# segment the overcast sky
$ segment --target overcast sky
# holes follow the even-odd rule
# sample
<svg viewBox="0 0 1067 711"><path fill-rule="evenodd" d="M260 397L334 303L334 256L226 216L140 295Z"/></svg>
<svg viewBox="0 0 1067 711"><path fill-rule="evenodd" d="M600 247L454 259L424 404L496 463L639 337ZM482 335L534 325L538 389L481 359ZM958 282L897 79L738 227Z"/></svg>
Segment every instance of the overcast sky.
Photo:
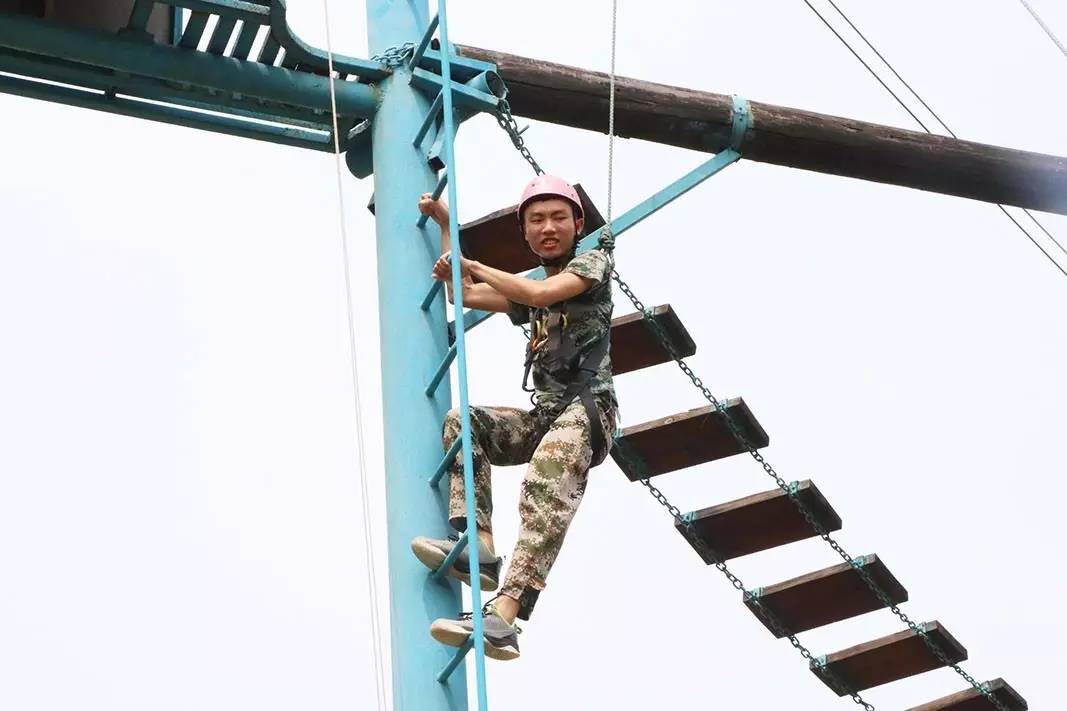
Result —
<svg viewBox="0 0 1067 711"><path fill-rule="evenodd" d="M370 710L375 701L333 157L2 95L0 213L0 709ZM980 681L1002 676L1038 709L1055 707L1067 640L1062 479L1067 470L1064 303L1067 281L992 205L742 161L619 240L618 268L646 304L672 303L699 346L691 365L719 397L743 396L772 439L766 455L787 479L813 479L845 522L839 539L853 555L878 553L911 595L904 609L914 620L939 620L971 653L964 667ZM773 639L719 574L699 561L655 501L608 462L597 471L514 664L490 663L490 700L495 709L849 708L816 679L788 643ZM799 0L649 3L620 1L618 65L621 74L908 128L911 120ZM1016 0L867 3L839 3L962 138L1067 156L1067 61ZM450 23L454 41L601 70L609 65L610 3L454 1ZM350 236L370 485L379 561L385 551L374 231L366 206L372 183L345 176L345 218ZM514 202L530 172L491 117L464 124L458 140L459 215L468 220ZM495 318L469 337L472 402L521 406L521 332ZM525 138L546 169L582 183L606 207L606 138L535 122ZM757 463L738 456L656 480L685 511L774 488ZM616 210L626 209L705 159L700 153L624 140L616 150ZM624 424L632 425L705 404L674 366L664 365L617 379ZM731 566L749 587L763 586L840 562L822 541L809 541L736 560ZM903 709L966 687L950 670L939 670L865 693L879 709ZM901 624L884 610L800 636L821 655L898 630ZM360 57L367 53L362 1L331 0L335 49ZM514 544L520 468L501 468L495 481L497 545L506 551ZM290 0L291 23L308 42L325 46L321 1ZM1053 0L1032 0L1053 28L1067 37L1067 6ZM1067 242L1067 217L1041 215L1050 230Z"/></svg>

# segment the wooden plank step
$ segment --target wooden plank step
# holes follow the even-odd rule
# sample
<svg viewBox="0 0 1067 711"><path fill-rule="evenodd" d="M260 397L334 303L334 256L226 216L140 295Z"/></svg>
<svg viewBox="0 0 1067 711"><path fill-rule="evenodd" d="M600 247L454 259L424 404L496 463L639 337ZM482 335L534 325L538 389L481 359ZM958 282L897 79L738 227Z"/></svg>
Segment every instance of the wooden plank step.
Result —
<svg viewBox="0 0 1067 711"><path fill-rule="evenodd" d="M618 375L659 364L673 361L670 352L662 346L651 326L645 322L644 314L637 312L611 320L611 348L610 353L614 374ZM670 305L656 306L652 311L655 321L666 333L678 356L683 358L691 356L696 353L696 345Z"/></svg>
<svg viewBox="0 0 1067 711"><path fill-rule="evenodd" d="M655 476L723 458L747 451L729 430L724 417L715 407L709 405L630 427L624 429L612 450L612 457L626 476L632 481L638 481L644 476ZM734 398L723 402L727 412L738 425L741 431L756 448L766 447L769 442L768 436L741 398ZM619 450L623 450L644 466L632 467Z"/></svg>
<svg viewBox="0 0 1067 711"><path fill-rule="evenodd" d="M847 562L756 590L757 596L792 633L806 631L886 607L870 589L855 568ZM860 558L857 562L889 597L896 604L907 601L908 593L875 554ZM775 630L758 614L755 603L745 598L744 603L773 634Z"/></svg>
<svg viewBox="0 0 1067 711"><path fill-rule="evenodd" d="M933 653L917 633L910 629L842 650L810 663L811 670L839 696L846 696L850 691L835 688L831 676L824 671L824 667L831 669L836 677L849 686L851 691L860 691L946 666ZM922 629L944 652L954 664L967 659L967 651L935 620L922 625Z"/></svg>
<svg viewBox="0 0 1067 711"><path fill-rule="evenodd" d="M689 513L696 536L702 540L712 555L710 559L698 546L693 547L706 563L712 564L813 537L815 532L786 493L778 488ZM796 484L796 495L827 531L841 530L841 519L810 479ZM677 530L684 535L684 526L676 524Z"/></svg>
<svg viewBox="0 0 1067 711"><path fill-rule="evenodd" d="M524 272L539 266L538 258L529 248L522 236L516 217L517 203L460 226L460 243L464 255L492 267L513 273ZM606 222L579 183L574 185L582 201L583 210L586 217L584 234L590 234Z"/></svg>
<svg viewBox="0 0 1067 711"><path fill-rule="evenodd" d="M907 711L988 711L997 708L986 698L975 689L971 688L910 709ZM1001 677L984 684L995 698L1011 711L1025 711L1029 708L1027 702L1009 685Z"/></svg>

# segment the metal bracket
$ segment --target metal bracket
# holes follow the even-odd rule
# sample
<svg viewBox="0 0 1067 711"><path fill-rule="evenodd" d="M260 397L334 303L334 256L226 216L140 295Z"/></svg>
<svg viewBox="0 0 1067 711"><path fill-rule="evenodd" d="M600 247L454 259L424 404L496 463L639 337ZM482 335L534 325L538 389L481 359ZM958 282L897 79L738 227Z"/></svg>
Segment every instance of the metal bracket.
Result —
<svg viewBox="0 0 1067 711"><path fill-rule="evenodd" d="M752 129L754 124L750 104L746 98L733 94L733 108L731 114L731 136L728 148L740 154L742 145L746 137L747 132Z"/></svg>

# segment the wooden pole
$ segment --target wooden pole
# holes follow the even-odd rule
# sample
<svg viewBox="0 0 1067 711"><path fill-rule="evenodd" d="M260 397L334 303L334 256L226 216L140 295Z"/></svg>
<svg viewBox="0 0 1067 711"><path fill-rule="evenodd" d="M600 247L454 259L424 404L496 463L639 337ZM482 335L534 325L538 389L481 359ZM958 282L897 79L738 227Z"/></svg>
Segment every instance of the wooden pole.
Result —
<svg viewBox="0 0 1067 711"><path fill-rule="evenodd" d="M746 159L1067 215L1067 158L982 144L751 101L754 124L741 150ZM616 78L616 134L707 152L718 152L728 145L733 102L730 96L627 78ZM606 133L608 122L608 76L602 73L469 46L457 46L460 55L496 64L509 89L509 101L514 114L533 119ZM1006 120L1018 121L1011 111L1005 111Z"/></svg>

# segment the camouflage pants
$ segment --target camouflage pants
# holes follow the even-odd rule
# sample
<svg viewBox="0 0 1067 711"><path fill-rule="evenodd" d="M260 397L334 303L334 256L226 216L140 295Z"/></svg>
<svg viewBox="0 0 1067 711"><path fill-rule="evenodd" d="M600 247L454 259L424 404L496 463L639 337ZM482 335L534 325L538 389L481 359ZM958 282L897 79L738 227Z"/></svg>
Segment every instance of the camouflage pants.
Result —
<svg viewBox="0 0 1067 711"><path fill-rule="evenodd" d="M519 504L520 530L515 550L500 593L520 602L520 618L527 619L561 548L565 535L585 492L589 468L601 462L592 462L591 430L588 416L580 400L576 399L552 424L541 440L535 440L538 433L536 419L526 411L514 408L470 407L477 528L488 532L492 530L491 465L516 465L529 462L522 486ZM450 524L459 531L466 530L466 507L461 453L451 469L449 510ZM446 451L461 434L459 410L452 409L444 421L443 441ZM598 408L608 447L614 430L614 412L605 413Z"/></svg>

